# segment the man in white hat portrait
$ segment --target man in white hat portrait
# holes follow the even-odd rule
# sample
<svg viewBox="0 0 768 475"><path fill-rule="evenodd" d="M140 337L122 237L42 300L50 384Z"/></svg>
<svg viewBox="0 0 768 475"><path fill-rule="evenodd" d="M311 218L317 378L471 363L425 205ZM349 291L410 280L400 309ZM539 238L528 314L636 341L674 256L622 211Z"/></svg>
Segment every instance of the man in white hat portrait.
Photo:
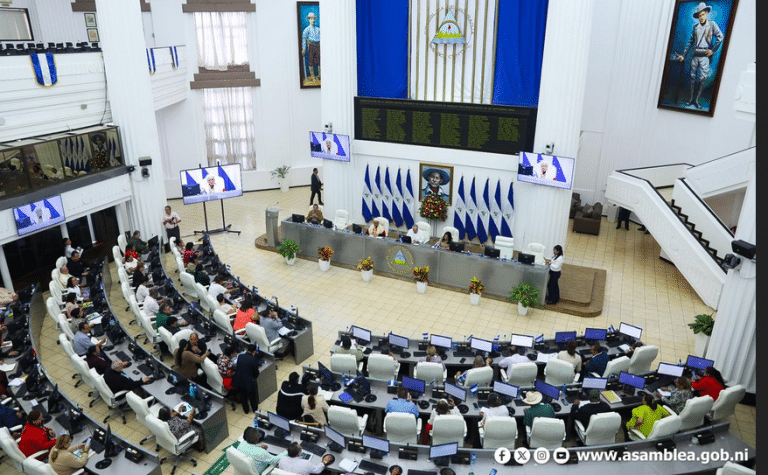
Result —
<svg viewBox="0 0 768 475"><path fill-rule="evenodd" d="M306 18L309 24L302 32L302 46L301 53L302 59L306 54L307 62L307 78L308 82L312 83L320 80L320 26L315 26L317 19L317 15L310 11Z"/></svg>
<svg viewBox="0 0 768 475"><path fill-rule="evenodd" d="M724 36L719 27L714 21L707 19L712 8L701 1L694 10L693 15L698 21L693 28L691 36L682 54L676 58L682 63L690 50L692 54L689 75L690 79L688 105L692 105L701 110L699 99L710 73L710 64L712 55L719 49L723 42Z"/></svg>
<svg viewBox="0 0 768 475"><path fill-rule="evenodd" d="M552 406L548 403L543 403L543 394L537 391L528 391L525 398L524 397L523 402L531 406L525 411L524 420L526 427L531 428L535 418L544 417L555 418L555 412Z"/></svg>

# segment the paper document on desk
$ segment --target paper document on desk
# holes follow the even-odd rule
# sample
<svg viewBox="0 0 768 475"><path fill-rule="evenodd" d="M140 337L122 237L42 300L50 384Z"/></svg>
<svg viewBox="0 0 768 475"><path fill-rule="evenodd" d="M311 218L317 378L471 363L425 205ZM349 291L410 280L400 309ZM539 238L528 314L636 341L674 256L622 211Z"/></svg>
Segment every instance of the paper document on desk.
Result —
<svg viewBox="0 0 768 475"><path fill-rule="evenodd" d="M339 463L339 466L343 472L352 472L356 469L358 464L352 460L345 458Z"/></svg>
<svg viewBox="0 0 768 475"><path fill-rule="evenodd" d="M15 361L14 363L4 364L0 365L0 371L7 372L12 371L15 369L16 365Z"/></svg>
<svg viewBox="0 0 768 475"><path fill-rule="evenodd" d="M671 395L671 391L667 391L660 389L657 390L661 397L668 397Z"/></svg>
<svg viewBox="0 0 768 475"><path fill-rule="evenodd" d="M326 399L326 401L328 401L332 399L333 393L332 391L327 391L320 388L318 388L318 394Z"/></svg>
<svg viewBox="0 0 768 475"><path fill-rule="evenodd" d="M621 351L626 353L626 352L630 350L630 346L627 344L621 344L623 345L619 345L618 347Z"/></svg>
<svg viewBox="0 0 768 475"><path fill-rule="evenodd" d="M97 314L95 318L89 318L89 324L96 325L98 325L102 323L102 316Z"/></svg>
<svg viewBox="0 0 768 475"><path fill-rule="evenodd" d="M20 378L14 378L9 382L9 386L12 387L17 387L23 384L24 382L24 380Z"/></svg>
<svg viewBox="0 0 768 475"><path fill-rule="evenodd" d="M611 404L615 404L616 403L621 402L621 397L619 397L617 393L611 390L604 390L600 392L602 393L601 394L606 401Z"/></svg>
<svg viewBox="0 0 768 475"><path fill-rule="evenodd" d="M278 331L278 334L281 336L285 336L290 333L291 330L285 327L281 327Z"/></svg>
<svg viewBox="0 0 768 475"><path fill-rule="evenodd" d="M101 341L98 338L92 337L91 336L91 340L92 344L96 345Z"/></svg>
<svg viewBox="0 0 768 475"><path fill-rule="evenodd" d="M547 362L550 358L557 357L557 353L552 353L548 354L540 352L537 355L537 362Z"/></svg>

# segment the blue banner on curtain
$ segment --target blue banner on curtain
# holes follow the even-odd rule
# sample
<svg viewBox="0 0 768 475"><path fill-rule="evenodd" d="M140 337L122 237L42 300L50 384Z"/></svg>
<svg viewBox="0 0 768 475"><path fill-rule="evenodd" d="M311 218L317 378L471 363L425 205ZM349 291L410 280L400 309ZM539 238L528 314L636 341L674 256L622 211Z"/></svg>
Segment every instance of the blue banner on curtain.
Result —
<svg viewBox="0 0 768 475"><path fill-rule="evenodd" d="M408 55L408 0L390 0L385 2L380 0L357 0L357 30L358 96L407 99Z"/></svg>

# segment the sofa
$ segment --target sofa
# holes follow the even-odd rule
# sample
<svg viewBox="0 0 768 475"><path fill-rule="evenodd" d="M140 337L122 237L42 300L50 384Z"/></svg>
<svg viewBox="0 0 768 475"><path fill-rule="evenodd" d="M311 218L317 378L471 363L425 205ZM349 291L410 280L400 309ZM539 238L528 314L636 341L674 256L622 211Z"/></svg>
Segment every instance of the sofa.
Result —
<svg viewBox="0 0 768 475"><path fill-rule="evenodd" d="M580 210L575 213L572 232L587 233L585 234L599 235L602 218L603 205L599 202L597 202L592 205L584 205Z"/></svg>

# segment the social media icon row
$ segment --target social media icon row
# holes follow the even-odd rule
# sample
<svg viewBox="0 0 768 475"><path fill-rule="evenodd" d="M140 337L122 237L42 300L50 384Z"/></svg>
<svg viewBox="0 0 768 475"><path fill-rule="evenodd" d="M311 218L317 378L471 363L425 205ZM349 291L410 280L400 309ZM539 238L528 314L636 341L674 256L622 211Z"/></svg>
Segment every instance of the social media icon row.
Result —
<svg viewBox="0 0 768 475"><path fill-rule="evenodd" d="M513 453L508 448L501 447L496 450L494 454L495 461L500 464L506 464L512 459L518 464L525 464L532 460L537 464L546 464L552 457L557 464L564 464L568 462L570 458L569 450L561 446L551 453L548 449L542 448L538 448L531 453L529 449L522 447L515 449Z"/></svg>

